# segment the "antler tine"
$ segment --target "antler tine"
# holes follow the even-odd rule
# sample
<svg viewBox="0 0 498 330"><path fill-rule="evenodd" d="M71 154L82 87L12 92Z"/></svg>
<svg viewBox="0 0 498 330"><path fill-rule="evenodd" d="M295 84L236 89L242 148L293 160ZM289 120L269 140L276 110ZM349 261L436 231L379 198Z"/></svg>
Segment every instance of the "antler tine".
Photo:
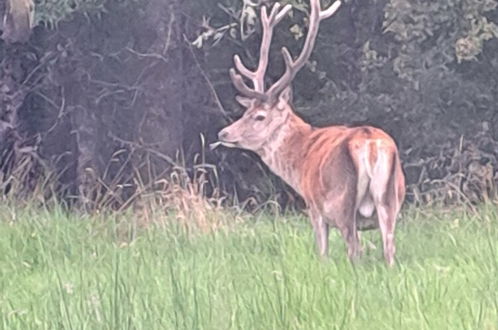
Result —
<svg viewBox="0 0 498 330"><path fill-rule="evenodd" d="M264 29L266 24L266 26L268 26L272 24L275 17L278 13L280 6L280 4L278 2L274 4L272 8L269 16L268 17L267 11L267 7L263 6L261 9L261 14L260 14L263 27Z"/></svg>
<svg viewBox="0 0 498 330"><path fill-rule="evenodd" d="M333 15L337 11L341 4L341 0L338 0L325 10L321 11L320 0L311 0L310 6L311 8L309 20L309 27L307 36L301 53L297 59L293 60L290 53L286 47L281 48L286 68L285 72L279 80L269 89L267 94L272 98L276 96L290 84L299 70L305 65L311 55L315 43L320 21Z"/></svg>
<svg viewBox="0 0 498 330"><path fill-rule="evenodd" d="M258 99L261 99L261 95L265 93L264 79L268 65L270 46L273 34L273 28L282 20L292 7L291 5L286 5L282 9L280 3L275 3L269 15L266 7L264 5L261 9L261 13L260 17L263 30L263 34L261 42L260 51L259 64L255 71L248 69L242 62L238 55L234 55L234 63L236 68L240 75L230 72L234 85L239 91L247 96L254 97L258 94ZM252 81L254 89L249 88L243 80L242 75Z"/></svg>
<svg viewBox="0 0 498 330"><path fill-rule="evenodd" d="M234 61L235 66L237 70L238 71L244 76L252 80L254 80L256 76L255 72L249 69L243 64L241 59L239 55L235 54L233 59Z"/></svg>
<svg viewBox="0 0 498 330"><path fill-rule="evenodd" d="M236 73L235 69L231 68L229 71L230 77L235 88L242 94L247 97L257 99L261 101L266 101L268 96L264 93L251 88L245 83L241 75Z"/></svg>
<svg viewBox="0 0 498 330"><path fill-rule="evenodd" d="M341 1L335 1L330 7L325 10L322 10L320 13L320 20L326 19L333 15L338 10L341 5Z"/></svg>
<svg viewBox="0 0 498 330"><path fill-rule="evenodd" d="M275 3L273 7L270 16L270 20L269 18L270 25L274 26L278 24L292 8L292 5L288 4L285 6L280 10L280 6L282 6L278 3ZM266 15L266 10L265 13Z"/></svg>
<svg viewBox="0 0 498 330"><path fill-rule="evenodd" d="M264 92L264 79L268 65L270 47L273 35L273 29L285 16L289 12L292 7L291 5L287 5L280 9L280 3L275 3L271 11L269 16L268 16L266 7L262 7L261 12L261 21L263 29L263 34L261 42L260 53L260 61L256 73L258 80L258 84Z"/></svg>

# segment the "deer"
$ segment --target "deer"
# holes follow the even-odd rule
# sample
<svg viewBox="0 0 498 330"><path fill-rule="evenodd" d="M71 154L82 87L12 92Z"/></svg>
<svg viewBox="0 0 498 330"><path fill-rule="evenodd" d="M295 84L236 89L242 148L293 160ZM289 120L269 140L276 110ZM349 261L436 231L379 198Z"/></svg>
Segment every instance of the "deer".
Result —
<svg viewBox="0 0 498 330"><path fill-rule="evenodd" d="M265 87L265 77L269 61L270 47L275 26L288 14L293 6L275 3L270 11L263 5L260 14L262 32L258 66L253 71L244 65L239 55L234 55L234 67L229 70L231 80L238 94L235 99L246 109L241 118L219 131L217 144L232 148L239 148L255 152L274 174L280 177L304 199L314 232L318 253L323 259L328 257L329 227L338 229L345 242L349 259L356 262L362 251L358 231L380 228L385 261L390 266L394 265L395 249L394 233L398 215L405 196L405 180L396 143L392 137L383 130L370 126L351 127L342 125L314 127L298 116L292 104L292 81L309 60L317 37L320 22L336 13L342 3L338 0L325 9L321 8L320 0L310 0L308 31L300 54L295 59L285 46L281 51L285 67L283 74L269 88Z"/></svg>

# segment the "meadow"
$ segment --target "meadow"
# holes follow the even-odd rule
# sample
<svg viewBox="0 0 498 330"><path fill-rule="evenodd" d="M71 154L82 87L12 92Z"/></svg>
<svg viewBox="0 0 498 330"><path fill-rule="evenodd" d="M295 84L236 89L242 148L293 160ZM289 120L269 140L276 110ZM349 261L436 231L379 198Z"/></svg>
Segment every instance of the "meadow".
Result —
<svg viewBox="0 0 498 330"><path fill-rule="evenodd" d="M343 241L334 230L331 235L330 259L323 261L316 257L312 230L305 216L295 214L239 216L237 221L229 222L233 215L228 212L217 215L226 218L226 223L211 230L186 229L174 222L140 225L133 214L89 216L69 214L60 209L45 209L4 205L0 209L0 327L6 329L498 329L498 207L482 206L477 213L460 211L406 210L397 228L397 263L391 270L383 261L379 233L375 231L362 233L365 255L354 266L347 260Z"/></svg>

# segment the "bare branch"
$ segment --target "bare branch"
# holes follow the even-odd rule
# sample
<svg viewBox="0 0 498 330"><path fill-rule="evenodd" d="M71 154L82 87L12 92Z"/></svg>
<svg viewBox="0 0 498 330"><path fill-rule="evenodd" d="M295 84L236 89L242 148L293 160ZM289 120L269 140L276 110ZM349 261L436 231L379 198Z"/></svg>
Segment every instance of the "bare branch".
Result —
<svg viewBox="0 0 498 330"><path fill-rule="evenodd" d="M184 34L184 39L186 43L187 44L192 57L195 62L198 69L198 70L211 90L211 93L218 108L222 114L223 114L226 118L227 114L221 102L211 81L204 70L202 68L193 50L191 45L188 41L187 37Z"/></svg>

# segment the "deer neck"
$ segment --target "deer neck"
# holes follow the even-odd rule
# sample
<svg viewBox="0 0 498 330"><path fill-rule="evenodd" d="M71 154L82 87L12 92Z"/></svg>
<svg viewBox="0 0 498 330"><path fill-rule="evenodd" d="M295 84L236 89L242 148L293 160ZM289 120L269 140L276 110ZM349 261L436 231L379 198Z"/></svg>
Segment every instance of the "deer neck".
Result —
<svg viewBox="0 0 498 330"><path fill-rule="evenodd" d="M309 135L312 131L312 127L305 122L292 111L290 111L290 114L280 127L277 128L271 138L257 152L265 163L273 172L279 176L297 192L301 194L299 186L301 167L304 148L303 146Z"/></svg>

